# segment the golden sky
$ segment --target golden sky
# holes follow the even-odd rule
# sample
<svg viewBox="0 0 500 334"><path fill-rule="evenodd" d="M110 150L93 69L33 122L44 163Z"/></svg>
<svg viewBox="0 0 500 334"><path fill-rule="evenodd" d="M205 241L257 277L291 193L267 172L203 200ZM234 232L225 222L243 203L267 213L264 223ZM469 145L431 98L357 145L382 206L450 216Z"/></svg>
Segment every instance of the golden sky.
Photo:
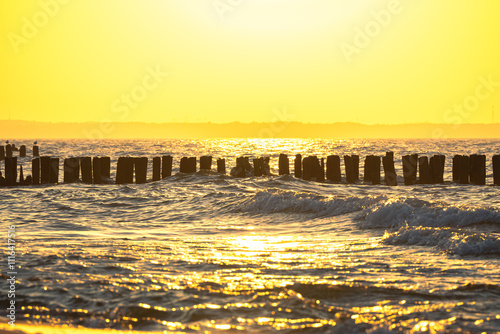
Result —
<svg viewBox="0 0 500 334"><path fill-rule="evenodd" d="M500 104L500 1L430 0L372 1L362 0L21 0L0 2L0 118L43 121L100 121L191 122L200 121L223 122L271 122L276 121L389 123L428 122L445 123L492 122L492 106Z"/></svg>

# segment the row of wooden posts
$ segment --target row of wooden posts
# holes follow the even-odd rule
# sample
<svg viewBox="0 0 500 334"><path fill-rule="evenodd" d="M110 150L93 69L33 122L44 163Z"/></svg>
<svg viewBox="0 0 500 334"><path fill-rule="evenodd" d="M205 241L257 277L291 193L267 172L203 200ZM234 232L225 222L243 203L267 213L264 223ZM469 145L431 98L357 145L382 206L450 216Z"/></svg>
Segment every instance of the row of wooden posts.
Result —
<svg viewBox="0 0 500 334"><path fill-rule="evenodd" d="M21 145L18 150L15 146L15 145L8 144L5 146L0 146L0 161L2 161L7 157L13 157L15 151L19 151L19 157L26 157L26 145ZM33 157L35 157L39 156L39 147L35 144L33 147Z"/></svg>
<svg viewBox="0 0 500 334"><path fill-rule="evenodd" d="M148 157L120 157L117 162L116 181L112 180L110 174L111 159L107 157L64 158L64 183L73 183L79 180L87 184L117 183L115 184L147 183ZM59 158L43 156L32 159L32 175L24 178L22 165L20 169L19 182L17 176L17 157L5 157L5 177L0 177L0 184L9 186L54 183L58 183L60 162ZM444 182L445 155L436 155L429 157L412 154L402 156L404 185L423 184L438 184ZM337 155L329 155L326 159L315 156L303 157L297 153L294 162L294 177L306 180L321 182L327 180L333 183L342 182L341 165L341 157ZM486 185L486 155L456 155L453 159L453 181L462 184ZM384 183L390 186L396 186L398 181L394 165L394 152L387 152L384 157L369 155L364 160L364 183L381 184L381 165L384 171ZM239 157L236 161L236 167L231 170L231 175L238 177L271 175L269 167L269 157L253 159L253 167L248 157ZM172 175L173 163L172 155L152 158L152 181L158 181ZM344 155L345 179L347 183L355 183L360 179L359 172L360 159L358 155ZM179 172L184 173L195 173L197 169L197 157L183 157L180 161ZM278 161L279 175L291 175L289 157L281 154ZM500 155L495 155L492 160L494 184L500 186ZM208 171L212 169L212 156L202 156L200 160L200 170ZM226 159L217 159L217 173L226 174Z"/></svg>

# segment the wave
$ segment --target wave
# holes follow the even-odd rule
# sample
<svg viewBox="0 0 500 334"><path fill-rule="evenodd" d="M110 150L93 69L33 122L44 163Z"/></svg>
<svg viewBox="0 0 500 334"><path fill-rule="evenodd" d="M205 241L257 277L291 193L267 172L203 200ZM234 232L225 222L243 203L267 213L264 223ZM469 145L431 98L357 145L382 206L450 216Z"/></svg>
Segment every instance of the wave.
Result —
<svg viewBox="0 0 500 334"><path fill-rule="evenodd" d="M407 226L399 229L398 231L391 233L386 232L383 237L383 241L388 244L397 245L407 245L434 246L450 254L455 254L463 256L468 255L479 255L500 254L500 237L478 233L457 231L451 228L440 228L438 229L430 227L413 227Z"/></svg>
<svg viewBox="0 0 500 334"><path fill-rule="evenodd" d="M270 189L256 192L252 197L245 199L238 204L237 212L264 213L284 213L313 214L320 217L336 216L363 210L369 207L386 200L387 196L374 196L358 197L354 196L348 197L339 197L335 198L308 193L304 193L274 189Z"/></svg>
<svg viewBox="0 0 500 334"><path fill-rule="evenodd" d="M439 204L413 199L408 199L402 200L392 200L367 210L359 217L361 227L366 228L398 228L407 226L414 227L463 227L478 224L500 224L500 212L490 209L484 209L460 207L445 207L445 204Z"/></svg>

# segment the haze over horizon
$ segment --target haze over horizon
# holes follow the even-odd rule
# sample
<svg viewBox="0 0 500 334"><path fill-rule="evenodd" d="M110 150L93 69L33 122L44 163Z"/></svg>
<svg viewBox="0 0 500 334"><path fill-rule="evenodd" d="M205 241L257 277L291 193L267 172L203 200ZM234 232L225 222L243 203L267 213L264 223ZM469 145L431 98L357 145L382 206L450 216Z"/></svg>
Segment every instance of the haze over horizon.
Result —
<svg viewBox="0 0 500 334"><path fill-rule="evenodd" d="M497 18L500 3L488 0L479 3L444 1L438 3L427 1L326 1L303 2L298 0L276 1L260 0L231 2L221 0L197 2L152 0L145 2L126 0L94 1L29 0L21 2L0 4L1 63L0 118L53 122L211 122L215 123L286 122L322 123L351 122L371 124L442 123L494 123L493 108L499 102L500 74L500 47L491 42L493 31L500 31L500 22Z"/></svg>

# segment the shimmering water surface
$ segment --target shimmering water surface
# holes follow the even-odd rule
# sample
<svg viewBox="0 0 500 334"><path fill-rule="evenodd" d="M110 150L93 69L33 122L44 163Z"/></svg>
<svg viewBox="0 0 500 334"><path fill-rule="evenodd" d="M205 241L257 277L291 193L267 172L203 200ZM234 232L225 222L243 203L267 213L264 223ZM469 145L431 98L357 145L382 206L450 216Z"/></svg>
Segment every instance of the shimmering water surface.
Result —
<svg viewBox="0 0 500 334"><path fill-rule="evenodd" d="M42 156L111 156L113 170L118 156L174 156L174 177L143 185L94 185L74 184L0 189L0 213L5 236L9 225L16 224L17 260L20 267L16 297L18 317L32 324L70 325L75 327L129 329L144 331L255 333L282 331L287 333L430 332L500 332L500 188L490 186L455 185L451 181L451 157L455 154L487 154L487 183L492 184L491 155L500 153L500 141L470 140L436 141L375 140L339 141L315 140L200 140L61 141L40 142ZM227 158L227 166L234 166L236 156L271 156L271 169L277 174L278 153L326 156L332 154L384 155L387 150L394 150L399 181L402 185L401 154L446 154L445 184L390 187L306 182L290 176L239 179L205 172L189 175L178 174L179 157L210 155ZM6 262L2 268L1 291L7 291ZM30 173L29 159L21 159L26 175ZM8 305L7 293L1 293L1 305Z"/></svg>

